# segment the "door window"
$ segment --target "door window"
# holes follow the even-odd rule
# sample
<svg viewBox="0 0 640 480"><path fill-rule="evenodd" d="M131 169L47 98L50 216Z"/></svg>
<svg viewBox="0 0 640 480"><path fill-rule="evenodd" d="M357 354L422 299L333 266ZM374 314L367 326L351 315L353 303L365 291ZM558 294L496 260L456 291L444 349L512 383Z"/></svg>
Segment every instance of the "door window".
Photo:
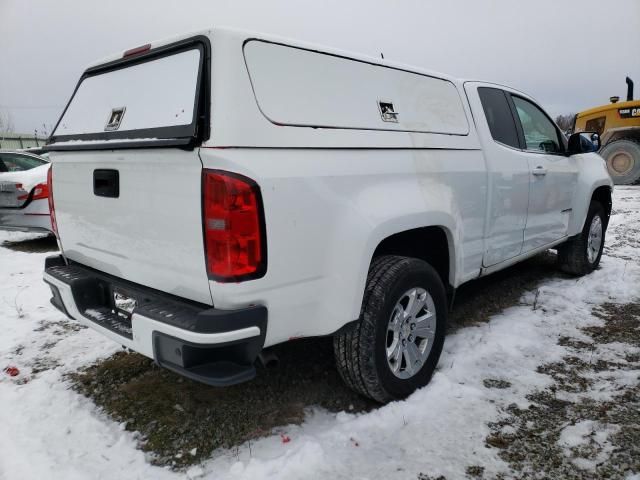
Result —
<svg viewBox="0 0 640 480"><path fill-rule="evenodd" d="M526 146L526 150L531 151L557 154L563 152L559 138L558 131L553 123L541 109L532 103L514 95L512 97L523 130Z"/></svg>
<svg viewBox="0 0 640 480"><path fill-rule="evenodd" d="M492 137L496 141L502 144L515 148L520 148L515 122L504 91L495 88L479 87L478 92Z"/></svg>

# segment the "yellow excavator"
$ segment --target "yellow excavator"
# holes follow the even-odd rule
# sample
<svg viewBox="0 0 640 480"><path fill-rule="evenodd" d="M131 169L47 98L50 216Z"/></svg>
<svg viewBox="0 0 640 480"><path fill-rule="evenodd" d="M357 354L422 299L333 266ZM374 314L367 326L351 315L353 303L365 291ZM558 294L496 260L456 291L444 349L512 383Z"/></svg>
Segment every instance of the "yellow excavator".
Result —
<svg viewBox="0 0 640 480"><path fill-rule="evenodd" d="M627 76L627 99L623 103L618 96L611 97L609 104L597 107L578 113L574 121L573 132L596 132L600 135L601 147L599 153L605 159L610 174L615 184L624 184L628 185L640 182L640 100L633 100L633 81Z"/></svg>

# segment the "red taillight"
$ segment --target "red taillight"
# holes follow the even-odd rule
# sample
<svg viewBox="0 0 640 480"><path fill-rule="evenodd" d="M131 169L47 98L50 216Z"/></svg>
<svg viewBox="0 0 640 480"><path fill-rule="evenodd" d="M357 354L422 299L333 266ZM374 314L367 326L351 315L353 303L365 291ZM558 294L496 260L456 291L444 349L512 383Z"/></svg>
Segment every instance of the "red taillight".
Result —
<svg viewBox="0 0 640 480"><path fill-rule="evenodd" d="M260 190L256 183L249 178L233 173L211 170L203 170L203 223L208 274L213 279L224 282L238 281L262 277L266 270L266 248L263 208Z"/></svg>
<svg viewBox="0 0 640 480"><path fill-rule="evenodd" d="M42 200L49 197L49 185L45 183L40 183L33 188L33 198L30 200ZM25 200L30 197L28 193L25 195L18 196L18 200ZM48 170L51 171L51 169Z"/></svg>
<svg viewBox="0 0 640 480"><path fill-rule="evenodd" d="M48 168L47 179L47 195L49 207L51 224L53 233L58 236L57 224L56 222L54 202L53 198L52 177L52 165Z"/></svg>

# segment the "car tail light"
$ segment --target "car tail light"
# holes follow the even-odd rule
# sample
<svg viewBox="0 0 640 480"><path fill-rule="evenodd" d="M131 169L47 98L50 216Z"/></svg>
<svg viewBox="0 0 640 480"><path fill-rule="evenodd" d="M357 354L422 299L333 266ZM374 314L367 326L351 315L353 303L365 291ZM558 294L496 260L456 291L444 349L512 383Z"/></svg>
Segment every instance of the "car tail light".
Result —
<svg viewBox="0 0 640 480"><path fill-rule="evenodd" d="M58 237L58 232L56 220L54 202L53 198L52 177L52 166L50 166L48 170L47 177L47 193L50 215L51 224L53 233Z"/></svg>
<svg viewBox="0 0 640 480"><path fill-rule="evenodd" d="M47 183L42 183L35 186L33 190L33 195L32 200L47 199L49 198L49 188ZM29 195L28 193L21 196L17 198L21 200L26 200Z"/></svg>
<svg viewBox="0 0 640 480"><path fill-rule="evenodd" d="M262 277L266 271L266 238L262 200L259 187L253 180L237 174L214 170L203 170L203 224L208 277L223 282L239 281Z"/></svg>

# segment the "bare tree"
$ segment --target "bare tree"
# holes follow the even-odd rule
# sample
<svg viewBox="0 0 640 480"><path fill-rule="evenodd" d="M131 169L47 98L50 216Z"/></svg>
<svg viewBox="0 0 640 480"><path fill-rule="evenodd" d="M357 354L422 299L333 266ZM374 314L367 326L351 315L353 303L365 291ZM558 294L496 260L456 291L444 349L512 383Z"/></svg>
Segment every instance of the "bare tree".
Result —
<svg viewBox="0 0 640 480"><path fill-rule="evenodd" d="M0 133L14 133L14 126L12 117L10 112L6 112L0 111Z"/></svg>
<svg viewBox="0 0 640 480"><path fill-rule="evenodd" d="M563 115L558 115L555 120L557 125L565 132L569 131L573 128L575 115L574 113Z"/></svg>

